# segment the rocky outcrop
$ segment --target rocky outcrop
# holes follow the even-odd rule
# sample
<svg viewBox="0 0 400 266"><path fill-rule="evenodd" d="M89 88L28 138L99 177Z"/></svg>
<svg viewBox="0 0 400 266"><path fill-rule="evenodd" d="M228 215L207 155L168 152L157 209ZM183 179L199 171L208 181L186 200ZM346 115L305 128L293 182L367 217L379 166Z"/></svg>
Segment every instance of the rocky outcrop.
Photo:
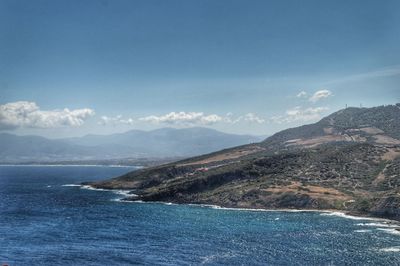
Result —
<svg viewBox="0 0 400 266"><path fill-rule="evenodd" d="M400 194L393 194L395 195L385 196L377 200L373 207L368 211L375 216L387 218L396 220L400 220Z"/></svg>

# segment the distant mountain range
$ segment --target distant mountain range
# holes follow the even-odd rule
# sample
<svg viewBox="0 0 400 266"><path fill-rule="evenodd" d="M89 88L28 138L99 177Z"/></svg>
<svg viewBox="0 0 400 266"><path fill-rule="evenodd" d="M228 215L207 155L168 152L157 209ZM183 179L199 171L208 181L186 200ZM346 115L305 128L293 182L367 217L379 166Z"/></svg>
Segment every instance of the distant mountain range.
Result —
<svg viewBox="0 0 400 266"><path fill-rule="evenodd" d="M107 135L87 135L82 137L59 139L49 139L38 136L19 136L6 133L0 133L0 163L40 162L90 160L102 160L124 158L148 158L185 157L203 154L239 145L247 144L260 141L263 137L244 135L229 134L206 128L196 127L182 129L164 128L151 131L133 130L123 133Z"/></svg>
<svg viewBox="0 0 400 266"><path fill-rule="evenodd" d="M180 203L191 203L212 204L228 207L277 209L295 209L338 210L355 214L368 215L400 220L400 104L369 108L347 108L334 113L316 123L282 131L261 142L232 148L209 154L132 172L103 182L87 183L97 188L120 189L132 189L137 196L132 196L126 200L161 201Z"/></svg>

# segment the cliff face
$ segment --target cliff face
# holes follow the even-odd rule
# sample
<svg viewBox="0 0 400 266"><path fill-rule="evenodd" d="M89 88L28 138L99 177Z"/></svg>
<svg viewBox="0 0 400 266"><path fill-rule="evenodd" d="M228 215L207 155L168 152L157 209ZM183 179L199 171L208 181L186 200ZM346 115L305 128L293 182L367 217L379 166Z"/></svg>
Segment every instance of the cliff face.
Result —
<svg viewBox="0 0 400 266"><path fill-rule="evenodd" d="M374 215L376 216L389 218L391 219L400 220L400 196L397 192L397 194L390 195L380 198L369 211Z"/></svg>
<svg viewBox="0 0 400 266"><path fill-rule="evenodd" d="M400 104L388 106L372 108L349 108L335 113L314 124L282 131L260 143L242 146L161 166L140 170L103 182L89 183L93 186L101 188L120 188L131 189L139 196L130 200L160 201L213 204L229 207L260 208L333 209L390 218L400 220Z"/></svg>

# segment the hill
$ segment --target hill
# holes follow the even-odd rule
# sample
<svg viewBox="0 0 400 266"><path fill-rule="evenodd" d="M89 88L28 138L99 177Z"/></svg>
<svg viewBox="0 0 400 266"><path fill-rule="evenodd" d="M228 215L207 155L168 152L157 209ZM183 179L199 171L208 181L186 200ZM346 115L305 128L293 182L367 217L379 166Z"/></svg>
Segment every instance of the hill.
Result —
<svg viewBox="0 0 400 266"><path fill-rule="evenodd" d="M307 209L333 209L357 214L377 216L400 220L400 104L368 108L348 108L332 114L316 123L282 131L259 143L241 146L160 166L140 170L109 180L89 184L97 188L132 189L138 197L131 197L126 200L163 201L182 203L192 203L213 204L230 207L280 209L284 208Z"/></svg>
<svg viewBox="0 0 400 266"><path fill-rule="evenodd" d="M160 158L187 157L207 153L234 146L261 141L260 137L245 135L239 135L223 133L212 129L202 128L188 128L180 129L164 128L151 131L146 131L134 130L123 133L107 135L89 135L77 138L59 139L49 139L37 136L18 136L5 133L0 134L0 162L5 163L34 162L39 162L89 160L113 160L121 158Z"/></svg>

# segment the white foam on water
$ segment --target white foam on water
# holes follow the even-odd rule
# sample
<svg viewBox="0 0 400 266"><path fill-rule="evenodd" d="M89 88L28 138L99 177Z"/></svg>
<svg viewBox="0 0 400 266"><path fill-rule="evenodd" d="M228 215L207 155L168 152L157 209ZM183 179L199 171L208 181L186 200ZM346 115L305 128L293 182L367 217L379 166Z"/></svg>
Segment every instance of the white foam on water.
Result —
<svg viewBox="0 0 400 266"><path fill-rule="evenodd" d="M121 195L127 197L137 197L138 195L131 193L130 192L132 191L128 190L109 190L115 193L116 194Z"/></svg>
<svg viewBox="0 0 400 266"><path fill-rule="evenodd" d="M400 228L400 225L385 223L359 223L356 225L360 226L364 226L379 227L396 228Z"/></svg>
<svg viewBox="0 0 400 266"><path fill-rule="evenodd" d="M112 191L109 189L95 188L89 185L81 185L80 188L83 189L98 191Z"/></svg>
<svg viewBox="0 0 400 266"><path fill-rule="evenodd" d="M191 203L187 203L189 204L185 204L185 205L197 207L208 208L212 208L214 209L223 208L217 205L207 204L201 204Z"/></svg>
<svg viewBox="0 0 400 266"><path fill-rule="evenodd" d="M321 215L326 216L335 216L344 218L348 219L357 220L370 220L372 221L381 220L383 219L377 218L365 217L361 217L349 215L342 212L323 212L325 213L321 213Z"/></svg>
<svg viewBox="0 0 400 266"><path fill-rule="evenodd" d="M396 235L400 235L400 231L396 230L397 229L387 228L377 228L377 230L383 231L387 233Z"/></svg>
<svg viewBox="0 0 400 266"><path fill-rule="evenodd" d="M162 202L162 204L167 205L177 205L177 204L170 202Z"/></svg>
<svg viewBox="0 0 400 266"><path fill-rule="evenodd" d="M117 190L111 189L95 188L91 186L87 185L80 186L82 187L80 188L85 189L97 191L104 191L111 192L118 195L125 197L135 197L138 195L131 193L130 194L131 190ZM119 198L119 202L120 201L124 198Z"/></svg>
<svg viewBox="0 0 400 266"><path fill-rule="evenodd" d="M367 233L372 232L372 230L366 229L362 229L358 230L354 230L354 232L361 233Z"/></svg>
<svg viewBox="0 0 400 266"><path fill-rule="evenodd" d="M89 185L68 184L67 184L61 186L66 187L79 187L82 189L97 191L102 191L111 192L118 195L123 196L123 198L120 198L112 199L112 201L116 201L120 202L124 201L122 199L126 197L135 197L138 195L131 193L130 194L131 190L117 190L111 189L95 188Z"/></svg>
<svg viewBox="0 0 400 266"><path fill-rule="evenodd" d="M348 219L357 220L384 221L391 221L383 218L363 217L350 215L342 212L325 210L296 209L268 209L242 208L222 207L218 205L206 204L187 204L185 205L209 208L220 210L244 211L267 212L292 212L296 213L307 212L315 212L319 213L324 216L335 216ZM78 186L82 188L80 189L85 189L99 191L110 191L116 194L121 195L125 197L137 197L138 195L132 193L128 190L119 190L96 188L88 185L66 184L64 186ZM385 223L360 223L356 225L363 226L373 226L377 227L396 228L400 228L400 225L391 224ZM132 201L132 200L127 201L122 198L117 198L112 201L124 202L143 203L159 203L167 205L179 205L171 202L146 202L139 200ZM400 231L393 229L387 229L393 234L399 234L400 236ZM356 232L366 232L367 230L364 231L360 230L356 230ZM378 230L385 230L385 228L378 228Z"/></svg>
<svg viewBox="0 0 400 266"><path fill-rule="evenodd" d="M324 216L335 216L348 219L355 220L382 221L381 223L375 222L377 223L360 223L356 225L363 226L380 227L375 229L379 230L384 231L391 234L400 235L400 224L393 223L393 221L386 219L380 218L366 217L362 217L350 215L340 212L324 210L311 210L289 209L256 209L238 208L234 208L222 207L217 205L197 204L189 204L187 205L197 206L215 209L220 210L248 211L267 212L317 212ZM372 232L372 230L364 229L356 230L354 232L363 233Z"/></svg>
<svg viewBox="0 0 400 266"><path fill-rule="evenodd" d="M379 251L386 252L400 252L400 246L393 246L395 247L391 247L379 249Z"/></svg>
<svg viewBox="0 0 400 266"><path fill-rule="evenodd" d="M171 206L172 205L178 205L180 204L169 202L152 201L133 200L124 200L124 198L119 198L121 199L114 199L113 201L123 202L128 203L137 203L154 204L159 204ZM131 193L130 195L132 195Z"/></svg>
<svg viewBox="0 0 400 266"><path fill-rule="evenodd" d="M292 212L296 213L309 212L314 212L321 213L330 212L328 211L320 210L300 209L270 209L254 208L250 208L230 207L223 207L218 205L206 204L195 204L191 203L193 204L186 204L184 205L192 206L208 208L220 210L242 211L264 212Z"/></svg>
<svg viewBox="0 0 400 266"><path fill-rule="evenodd" d="M262 212L279 211L277 210L272 210L262 209L246 208L237 208L223 207L215 205L211 205L210 208L215 209L222 210L239 211L249 211Z"/></svg>
<svg viewBox="0 0 400 266"><path fill-rule="evenodd" d="M229 210L236 211L244 211L263 212L291 212L295 213L312 212L325 213L326 211L321 210L295 209L272 209L252 208L237 208L223 207L216 205L203 205L203 206L212 208L213 209Z"/></svg>
<svg viewBox="0 0 400 266"><path fill-rule="evenodd" d="M64 187L81 187L81 185L77 184L65 184L60 186Z"/></svg>

